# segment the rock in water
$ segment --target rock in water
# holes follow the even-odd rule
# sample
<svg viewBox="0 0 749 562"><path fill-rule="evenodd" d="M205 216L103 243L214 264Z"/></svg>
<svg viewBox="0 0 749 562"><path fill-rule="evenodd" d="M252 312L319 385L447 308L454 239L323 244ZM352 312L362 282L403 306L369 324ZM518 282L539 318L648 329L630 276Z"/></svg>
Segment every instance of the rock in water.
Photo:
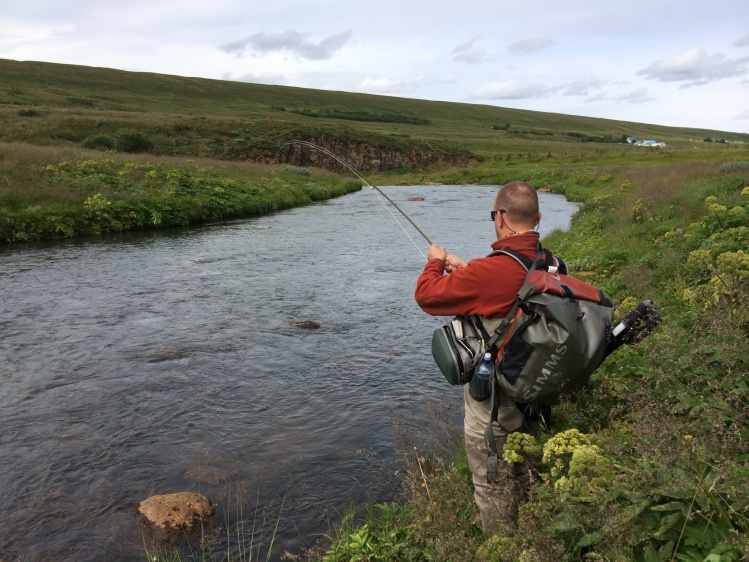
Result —
<svg viewBox="0 0 749 562"><path fill-rule="evenodd" d="M408 201L425 201L425 199L424 197L416 196L417 197L412 197L408 198Z"/></svg>
<svg viewBox="0 0 749 562"><path fill-rule="evenodd" d="M176 348L171 346L165 345L166 346L161 346L151 349L148 353L148 362L160 362L180 358L180 353Z"/></svg>
<svg viewBox="0 0 749 562"><path fill-rule="evenodd" d="M137 511L155 526L165 530L176 529L190 529L197 523L213 515L215 510L210 501L202 495L190 492L180 492L171 494L153 496L138 504Z"/></svg>
<svg viewBox="0 0 749 562"><path fill-rule="evenodd" d="M317 329L321 327L321 323L311 320L305 320L307 321L299 322L295 323L295 326L299 328L306 329Z"/></svg>

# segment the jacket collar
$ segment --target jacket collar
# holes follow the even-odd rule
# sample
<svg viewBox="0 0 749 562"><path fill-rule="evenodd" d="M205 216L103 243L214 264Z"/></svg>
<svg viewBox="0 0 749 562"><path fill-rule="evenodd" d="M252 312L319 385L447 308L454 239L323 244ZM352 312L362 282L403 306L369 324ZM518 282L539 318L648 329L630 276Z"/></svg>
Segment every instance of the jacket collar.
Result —
<svg viewBox="0 0 749 562"><path fill-rule="evenodd" d="M505 249L510 249L522 252L529 252L535 255L540 236L538 232L533 232L522 234L509 236L495 241L491 246L494 251Z"/></svg>

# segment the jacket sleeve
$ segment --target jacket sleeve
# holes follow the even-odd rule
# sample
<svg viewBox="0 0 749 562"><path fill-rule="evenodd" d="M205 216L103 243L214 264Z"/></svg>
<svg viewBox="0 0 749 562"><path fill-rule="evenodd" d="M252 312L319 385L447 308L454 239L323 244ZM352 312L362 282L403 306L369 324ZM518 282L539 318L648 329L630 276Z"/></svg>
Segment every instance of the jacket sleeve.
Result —
<svg viewBox="0 0 749 562"><path fill-rule="evenodd" d="M474 269L469 262L467 266L454 270L451 274L444 275L444 265L438 260L431 260L426 265L417 282L414 298L424 312L436 316L449 316L477 314L479 290Z"/></svg>

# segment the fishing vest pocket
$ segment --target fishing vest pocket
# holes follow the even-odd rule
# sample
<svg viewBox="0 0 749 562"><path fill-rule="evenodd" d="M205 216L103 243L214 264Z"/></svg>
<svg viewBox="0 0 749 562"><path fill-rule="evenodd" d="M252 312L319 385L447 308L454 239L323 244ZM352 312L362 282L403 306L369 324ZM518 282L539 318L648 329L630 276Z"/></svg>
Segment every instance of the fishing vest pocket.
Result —
<svg viewBox="0 0 749 562"><path fill-rule="evenodd" d="M457 317L449 323L434 331L432 341L432 354L443 375L450 384L457 385L464 385L472 380L474 368L484 354L484 343L479 331L471 317Z"/></svg>

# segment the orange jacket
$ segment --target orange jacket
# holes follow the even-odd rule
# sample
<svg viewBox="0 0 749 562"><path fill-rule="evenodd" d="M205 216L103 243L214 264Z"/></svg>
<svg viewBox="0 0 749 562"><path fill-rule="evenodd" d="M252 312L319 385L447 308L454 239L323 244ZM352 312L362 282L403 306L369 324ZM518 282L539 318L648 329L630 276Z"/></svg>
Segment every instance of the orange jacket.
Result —
<svg viewBox="0 0 749 562"><path fill-rule="evenodd" d="M480 315L490 318L505 317L516 300L518 291L525 280L526 270L511 257L503 255L473 259L464 267L444 276L444 264L439 260L429 260L417 282L414 298L423 310L433 316ZM509 249L517 251L532 259L536 259L539 236L536 232L507 237L496 241L492 245L493 250Z"/></svg>

